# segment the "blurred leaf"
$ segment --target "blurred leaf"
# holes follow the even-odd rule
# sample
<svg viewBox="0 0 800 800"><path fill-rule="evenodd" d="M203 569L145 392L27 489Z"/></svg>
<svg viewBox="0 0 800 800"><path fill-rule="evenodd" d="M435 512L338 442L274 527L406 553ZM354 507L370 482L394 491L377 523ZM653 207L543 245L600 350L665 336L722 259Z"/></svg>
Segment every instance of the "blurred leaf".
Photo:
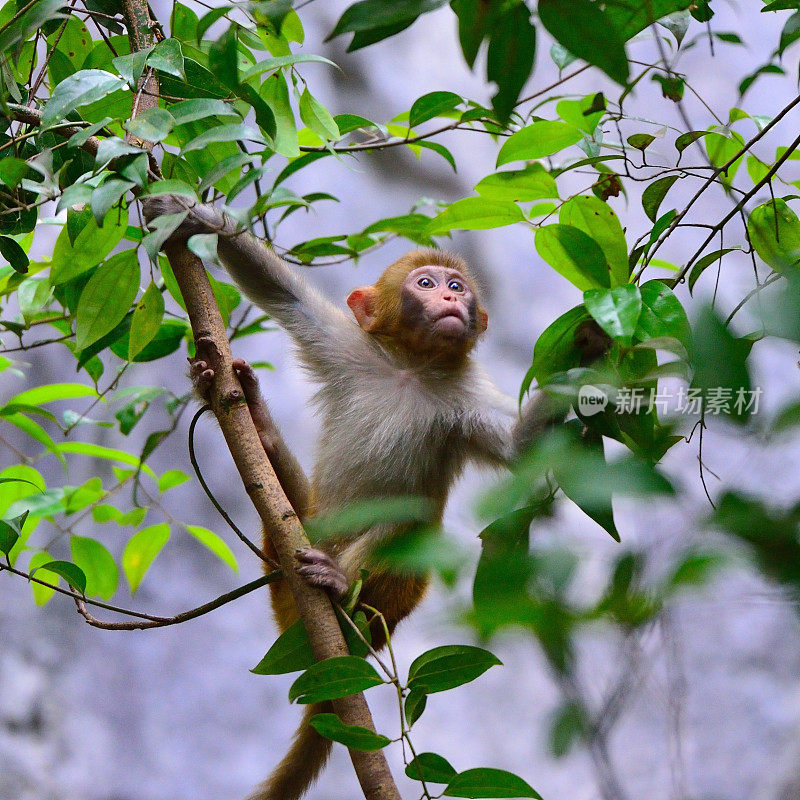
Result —
<svg viewBox="0 0 800 800"><path fill-rule="evenodd" d="M86 576L85 594L90 597L99 596L105 600L110 599L115 593L118 583L118 568L112 556L103 544L92 538L73 535L70 539L70 547L73 560Z"/></svg>
<svg viewBox="0 0 800 800"><path fill-rule="evenodd" d="M420 15L432 11L445 4L448 0L362 0L348 7L339 19L326 41L342 34L352 32L356 35L348 48L348 52L378 41L392 35L411 24Z"/></svg>
<svg viewBox="0 0 800 800"><path fill-rule="evenodd" d="M539 0L538 12L541 23L555 39L571 53L599 67L614 80L623 85L627 82L629 70L624 44L625 39L621 36L619 31L598 5L587 0Z"/></svg>
<svg viewBox="0 0 800 800"><path fill-rule="evenodd" d="M576 743L580 742L590 731L590 723L585 709L577 703L567 701L557 708L552 720L549 735L550 752L557 758L561 758L567 755Z"/></svg>
<svg viewBox="0 0 800 800"><path fill-rule="evenodd" d="M694 371L693 386L701 390L708 413L721 413L740 423L746 421L750 412L746 401L751 395L751 385L746 361L749 347L744 341L735 337L712 308L705 306L700 312L693 326L692 337L691 361ZM716 397L718 404L712 402Z"/></svg>
<svg viewBox="0 0 800 800"><path fill-rule="evenodd" d="M136 592L147 571L168 540L170 535L169 524L161 523L143 529L133 535L126 545L122 557L122 566L130 587L132 594Z"/></svg>
<svg viewBox="0 0 800 800"><path fill-rule="evenodd" d="M525 2L517 2L500 15L493 27L487 52L487 79L496 83L498 88L492 99L492 105L500 121L508 120L532 71L535 59L536 45L536 27L530 22L531 13Z"/></svg>
<svg viewBox="0 0 800 800"><path fill-rule="evenodd" d="M749 215L747 227L749 238L758 255L771 267L780 273L796 269L800 258L800 221L795 213L783 199L775 199L756 207Z"/></svg>
<svg viewBox="0 0 800 800"><path fill-rule="evenodd" d="M224 540L211 530L197 525L186 525L186 530L222 561L228 565L234 572L238 572L238 564L235 556Z"/></svg>
<svg viewBox="0 0 800 800"><path fill-rule="evenodd" d="M32 556L28 565L28 573L37 572L36 578L53 586L57 586L59 582L59 575L46 569L42 569L42 565L52 562L52 557L45 551L41 551L36 553ZM36 605L42 606L46 604L55 592L54 588L31 581L30 585Z"/></svg>

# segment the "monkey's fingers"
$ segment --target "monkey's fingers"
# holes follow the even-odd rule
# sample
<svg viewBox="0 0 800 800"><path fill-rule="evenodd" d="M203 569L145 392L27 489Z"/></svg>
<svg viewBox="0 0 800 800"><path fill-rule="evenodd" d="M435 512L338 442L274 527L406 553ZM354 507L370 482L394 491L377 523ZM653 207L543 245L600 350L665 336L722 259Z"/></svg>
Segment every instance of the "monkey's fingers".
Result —
<svg viewBox="0 0 800 800"><path fill-rule="evenodd" d="M239 379L249 404L252 396L253 402L260 398L260 392L258 378L254 370L250 364L243 359L239 358L233 360L233 367Z"/></svg>
<svg viewBox="0 0 800 800"><path fill-rule="evenodd" d="M311 585L327 591L333 599L339 600L346 594L349 585L346 577L335 560L322 551L314 548L306 548L296 551L296 557L300 564L297 568L297 572Z"/></svg>

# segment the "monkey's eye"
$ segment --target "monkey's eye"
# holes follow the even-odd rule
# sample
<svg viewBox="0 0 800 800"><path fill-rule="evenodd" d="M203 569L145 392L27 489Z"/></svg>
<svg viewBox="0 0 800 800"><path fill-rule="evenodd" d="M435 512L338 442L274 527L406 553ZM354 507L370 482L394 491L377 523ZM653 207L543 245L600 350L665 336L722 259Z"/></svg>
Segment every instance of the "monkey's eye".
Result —
<svg viewBox="0 0 800 800"><path fill-rule="evenodd" d="M428 277L422 277L417 280L417 285L423 288L429 289L434 287L434 282Z"/></svg>
<svg viewBox="0 0 800 800"><path fill-rule="evenodd" d="M448 288L453 291L460 293L464 291L464 286L460 281L456 280L451 280L448 284Z"/></svg>

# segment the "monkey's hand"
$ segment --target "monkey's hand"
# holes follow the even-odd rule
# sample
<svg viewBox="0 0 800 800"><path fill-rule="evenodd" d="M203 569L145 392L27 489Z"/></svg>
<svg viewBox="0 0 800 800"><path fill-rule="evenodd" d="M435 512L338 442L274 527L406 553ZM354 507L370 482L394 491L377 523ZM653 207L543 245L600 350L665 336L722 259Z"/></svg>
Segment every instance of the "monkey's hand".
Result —
<svg viewBox="0 0 800 800"><path fill-rule="evenodd" d="M309 547L296 551L296 557L300 564L297 568L297 572L312 586L327 591L333 600L338 601L347 593L349 585L346 577L335 560L330 556L321 550Z"/></svg>
<svg viewBox="0 0 800 800"><path fill-rule="evenodd" d="M236 223L212 205L198 203L190 197L172 194L165 194L142 198L142 204L143 215L148 225L159 216L177 214L188 211L186 218L171 235L169 241L184 241L194 234L209 233L217 233L223 235L230 235L236 232Z"/></svg>

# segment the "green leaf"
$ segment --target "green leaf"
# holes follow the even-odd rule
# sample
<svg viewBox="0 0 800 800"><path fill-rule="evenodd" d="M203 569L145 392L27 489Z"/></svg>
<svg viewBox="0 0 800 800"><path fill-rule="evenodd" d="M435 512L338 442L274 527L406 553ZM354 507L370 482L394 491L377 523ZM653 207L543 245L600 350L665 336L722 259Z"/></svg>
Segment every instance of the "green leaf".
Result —
<svg viewBox="0 0 800 800"><path fill-rule="evenodd" d="M512 201L532 201L550 198L558 198L558 190L554 179L541 164L534 163L522 170L518 170L494 173L484 178L474 187L476 192L487 199L491 200Z"/></svg>
<svg viewBox="0 0 800 800"><path fill-rule="evenodd" d="M0 520L0 552L7 556L19 539L19 531L14 528L10 523L4 520Z"/></svg>
<svg viewBox="0 0 800 800"><path fill-rule="evenodd" d="M176 319L168 319L163 322L152 340L131 360L138 363L160 359L178 349L189 331L188 325L184 320ZM111 351L121 359L129 359L129 343L127 331L123 333L115 342L110 345Z"/></svg>
<svg viewBox="0 0 800 800"><path fill-rule="evenodd" d="M624 233L618 217L608 204L593 196L578 195L565 202L559 211L559 221L563 224L569 225L584 232L599 245L609 266L612 286L628 283L629 271L627 247Z"/></svg>
<svg viewBox="0 0 800 800"><path fill-rule="evenodd" d="M411 726L420 718L426 707L427 703L427 694L421 690L411 690L406 697L404 709L408 725Z"/></svg>
<svg viewBox="0 0 800 800"><path fill-rule="evenodd" d="M308 128L325 140L336 140L341 136L338 127L330 112L305 88L300 98L299 107L301 119Z"/></svg>
<svg viewBox="0 0 800 800"><path fill-rule="evenodd" d="M114 249L124 236L128 222L128 212L122 209L118 215L108 215L100 227L93 218L89 217L77 235L71 241L69 227L63 228L55 243L50 274L50 283L54 286L67 282L96 266Z"/></svg>
<svg viewBox="0 0 800 800"><path fill-rule="evenodd" d="M79 454L95 458L121 462L135 467L142 470L156 481L156 475L149 466L140 461L138 457L124 451L90 443L71 441L60 443L57 447L59 453L66 453Z"/></svg>
<svg viewBox="0 0 800 800"><path fill-rule="evenodd" d="M675 146L679 153L682 153L686 148L699 139L711 135L711 131L689 131L677 137L675 141Z"/></svg>
<svg viewBox="0 0 800 800"><path fill-rule="evenodd" d="M580 289L585 290L590 288L610 286L610 276L605 255L599 244L581 230L572 226L559 224L540 227L535 233L535 247L540 256L556 271Z"/></svg>
<svg viewBox="0 0 800 800"><path fill-rule="evenodd" d="M496 166L519 160L531 160L543 158L554 154L580 141L584 138L583 132L572 125L561 121L539 120L523 128L515 133L504 142L498 154Z"/></svg>
<svg viewBox="0 0 800 800"><path fill-rule="evenodd" d="M490 768L475 768L457 774L449 783L443 794L448 797L475 798L534 798L534 800L542 800L541 796L521 778L512 773L502 770Z"/></svg>
<svg viewBox="0 0 800 800"><path fill-rule="evenodd" d="M158 490L163 493L190 480L190 476L178 469L174 469L168 470L158 479Z"/></svg>
<svg viewBox="0 0 800 800"><path fill-rule="evenodd" d="M728 397L728 402L720 406L719 411L737 422L745 422L750 413L744 401L737 404L737 400L747 400L751 392L751 386L747 363L747 357L750 343L745 340L737 339L712 308L703 307L693 325L692 338L691 362L694 369L693 387L700 389L706 399L715 393L724 392Z"/></svg>
<svg viewBox="0 0 800 800"><path fill-rule="evenodd" d="M410 689L424 692L428 694L448 690L472 681L481 675L491 667L502 663L495 655L484 649L467 645L451 645L434 648L416 658L410 666L408 684Z"/></svg>
<svg viewBox="0 0 800 800"><path fill-rule="evenodd" d="M287 628L278 638L258 664L251 670L254 674L265 675L284 674L308 669L316 662L303 622L298 620Z"/></svg>
<svg viewBox="0 0 800 800"><path fill-rule="evenodd" d="M275 117L276 132L275 137L275 146L276 152L288 158L296 158L301 155L295 115L290 100L286 77L280 73L266 79L261 85L259 93L262 98L271 108Z"/></svg>
<svg viewBox="0 0 800 800"><path fill-rule="evenodd" d="M575 343L575 335L579 326L591 318L584 305L582 304L566 312L549 325L536 341L531 369L531 377L535 378L539 386L544 386L555 375L579 366L581 362L581 352Z"/></svg>
<svg viewBox="0 0 800 800"><path fill-rule="evenodd" d="M288 66L293 66L299 63L308 63L312 62L323 63L339 68L337 64L329 59L319 55L302 53L293 54L260 60L258 62L242 72L241 79L243 83L266 72L272 72Z"/></svg>
<svg viewBox="0 0 800 800"><path fill-rule="evenodd" d="M406 766L405 773L410 779L435 783L448 783L457 773L450 763L440 755L432 752L423 752L418 755Z"/></svg>
<svg viewBox="0 0 800 800"><path fill-rule="evenodd" d="M85 592L87 596L99 596L105 600L111 599L117 588L119 575L117 566L113 558L105 546L95 539L73 535L70 540L70 547L73 560L86 576L86 583Z"/></svg>
<svg viewBox="0 0 800 800"><path fill-rule="evenodd" d="M651 279L640 287L642 306L634 336L642 342L648 339L675 338L686 348L690 348L691 330L685 310L671 289L661 281Z"/></svg>
<svg viewBox="0 0 800 800"><path fill-rule="evenodd" d="M158 42L150 54L147 58L147 64L152 67L162 72L185 80L184 65L184 60L180 43L177 39L169 38Z"/></svg>
<svg viewBox="0 0 800 800"><path fill-rule="evenodd" d="M20 413L3 413L2 418L7 422L14 425L22 430L32 438L44 446L47 450L55 455L64 464L64 459L60 452L59 447L48 433L37 423Z"/></svg>
<svg viewBox="0 0 800 800"><path fill-rule="evenodd" d="M18 242L11 238L6 236L0 236L0 254L11 266L15 271L21 274L26 274L28 270L29 260L28 255Z"/></svg>
<svg viewBox="0 0 800 800"><path fill-rule="evenodd" d="M212 116L224 116L240 117L238 113L232 105L222 100L203 98L197 98L182 101L169 106L169 112L176 126Z"/></svg>
<svg viewBox="0 0 800 800"><path fill-rule="evenodd" d="M118 202L128 189L132 188L135 184L131 181L110 179L105 181L98 187L92 191L90 201L92 212L97 222L101 224L110 208Z"/></svg>
<svg viewBox="0 0 800 800"><path fill-rule="evenodd" d="M348 7L338 21L326 41L336 36L349 32L365 34L380 30L379 38L370 38L368 43L373 43L393 34L399 25L405 27L413 22L420 15L434 10L445 4L448 0L363 0ZM351 46L348 50L355 49Z"/></svg>
<svg viewBox="0 0 800 800"><path fill-rule="evenodd" d="M76 314L76 346L82 350L97 341L116 327L127 313L136 296L138 290L140 271L136 249L129 249L116 254L103 263L91 277L81 293Z"/></svg>
<svg viewBox="0 0 800 800"><path fill-rule="evenodd" d="M125 546L122 558L122 566L131 590L131 594L135 593L150 566L169 539L170 533L169 524L161 523L143 529L134 534Z"/></svg>
<svg viewBox="0 0 800 800"><path fill-rule="evenodd" d="M627 284L607 290L589 290L584 293L584 304L591 315L600 326L609 336L629 341L635 332L642 308L642 300L638 286Z"/></svg>
<svg viewBox="0 0 800 800"><path fill-rule="evenodd" d="M795 271L800 260L800 221L794 211L781 199L775 199L756 207L749 216L747 226L749 238L759 257L775 270L779 272Z"/></svg>
<svg viewBox="0 0 800 800"><path fill-rule="evenodd" d="M665 196L678 177L677 175L670 175L659 179L648 185L645 189L642 195L642 205L646 214L651 221L655 222L658 217L658 210Z"/></svg>
<svg viewBox="0 0 800 800"><path fill-rule="evenodd" d="M600 120L605 112L605 99L601 92L593 95L589 95L579 100L560 100L556 106L556 111L561 119L592 136Z"/></svg>
<svg viewBox="0 0 800 800"><path fill-rule="evenodd" d="M204 148L211 143L218 142L251 141L259 144L266 145L267 141L261 133L250 125L242 123L230 123L217 125L205 131L184 145L181 152L186 153Z"/></svg>
<svg viewBox="0 0 800 800"><path fill-rule="evenodd" d="M435 91L424 95L415 100L409 112L409 127L414 128L426 121L451 111L463 102L462 98L455 93L444 91Z"/></svg>
<svg viewBox="0 0 800 800"><path fill-rule="evenodd" d="M143 141L160 142L166 138L176 123L171 113L165 109L157 107L145 109L135 117L125 122L124 126L127 131Z"/></svg>
<svg viewBox="0 0 800 800"><path fill-rule="evenodd" d="M632 135L627 138L627 143L632 147L643 152L656 140L656 137L650 134L638 133ZM676 175L673 180L677 177Z"/></svg>
<svg viewBox="0 0 800 800"><path fill-rule="evenodd" d="M233 553L223 539L209 529L195 525L185 525L187 531L191 534L216 556L230 567L234 572L238 572L238 563Z"/></svg>
<svg viewBox="0 0 800 800"><path fill-rule="evenodd" d="M457 201L451 205L429 223L425 232L430 235L444 233L454 229L474 230L496 228L524 221L524 216L521 209L513 202L494 200L489 200L479 197L470 197Z"/></svg>
<svg viewBox="0 0 800 800"><path fill-rule="evenodd" d="M128 359L132 361L153 339L160 329L164 311L164 302L161 292L156 284L151 282L144 294L137 304L132 315L128 347Z"/></svg>
<svg viewBox="0 0 800 800"><path fill-rule="evenodd" d="M323 736L344 745L352 750L371 752L381 749L391 743L391 739L383 735L378 734L364 727L345 725L336 714L330 713L316 714L309 720L309 724Z"/></svg>
<svg viewBox="0 0 800 800"><path fill-rule="evenodd" d="M78 108L100 100L115 91L123 88L126 84L123 79L106 71L97 69L80 70L59 83L54 89L42 112L41 124L46 127L58 122L68 114Z"/></svg>
<svg viewBox="0 0 800 800"><path fill-rule="evenodd" d="M302 704L306 704L339 698L358 693L384 682L372 666L361 658L353 656L340 656L327 659L313 665L297 678L290 688L289 693L290 702L296 701Z"/></svg>
<svg viewBox="0 0 800 800"><path fill-rule="evenodd" d="M598 4L585 0L539 0L538 11L540 21L552 36L572 54L600 68L615 81L623 85L628 81L629 67L624 45L625 40Z"/></svg>
<svg viewBox="0 0 800 800"><path fill-rule="evenodd" d="M487 80L496 82L498 89L492 99L492 105L499 119L504 122L508 120L530 75L534 65L536 48L536 28L530 21L531 13L525 2L518 2L510 6L495 23L491 32L487 55Z"/></svg>
<svg viewBox="0 0 800 800"><path fill-rule="evenodd" d="M582 739L587 733L589 729L589 721L586 717L586 712L580 705L574 702L565 702L557 710L551 725L549 740L551 751L556 758L561 758L568 754L574 744Z"/></svg>
<svg viewBox="0 0 800 800"><path fill-rule="evenodd" d="M34 574L39 569L45 569L49 572L63 577L70 586L81 594L85 594L86 582L86 577L81 569L71 562L57 560L45 562L30 574Z"/></svg>
<svg viewBox="0 0 800 800"><path fill-rule="evenodd" d="M58 574L45 569L40 569L44 564L49 563L53 560L51 556L45 550L34 554L31 558L28 567L29 574L38 571L37 578L55 586L59 584L59 578ZM46 604L55 592L55 589L31 581L31 588L36 604L42 606Z"/></svg>
<svg viewBox="0 0 800 800"><path fill-rule="evenodd" d="M97 397L98 393L94 388L82 384L72 383L55 383L44 385L27 390L16 395L9 400L8 404L16 404L39 405L52 402L89 396Z"/></svg>

